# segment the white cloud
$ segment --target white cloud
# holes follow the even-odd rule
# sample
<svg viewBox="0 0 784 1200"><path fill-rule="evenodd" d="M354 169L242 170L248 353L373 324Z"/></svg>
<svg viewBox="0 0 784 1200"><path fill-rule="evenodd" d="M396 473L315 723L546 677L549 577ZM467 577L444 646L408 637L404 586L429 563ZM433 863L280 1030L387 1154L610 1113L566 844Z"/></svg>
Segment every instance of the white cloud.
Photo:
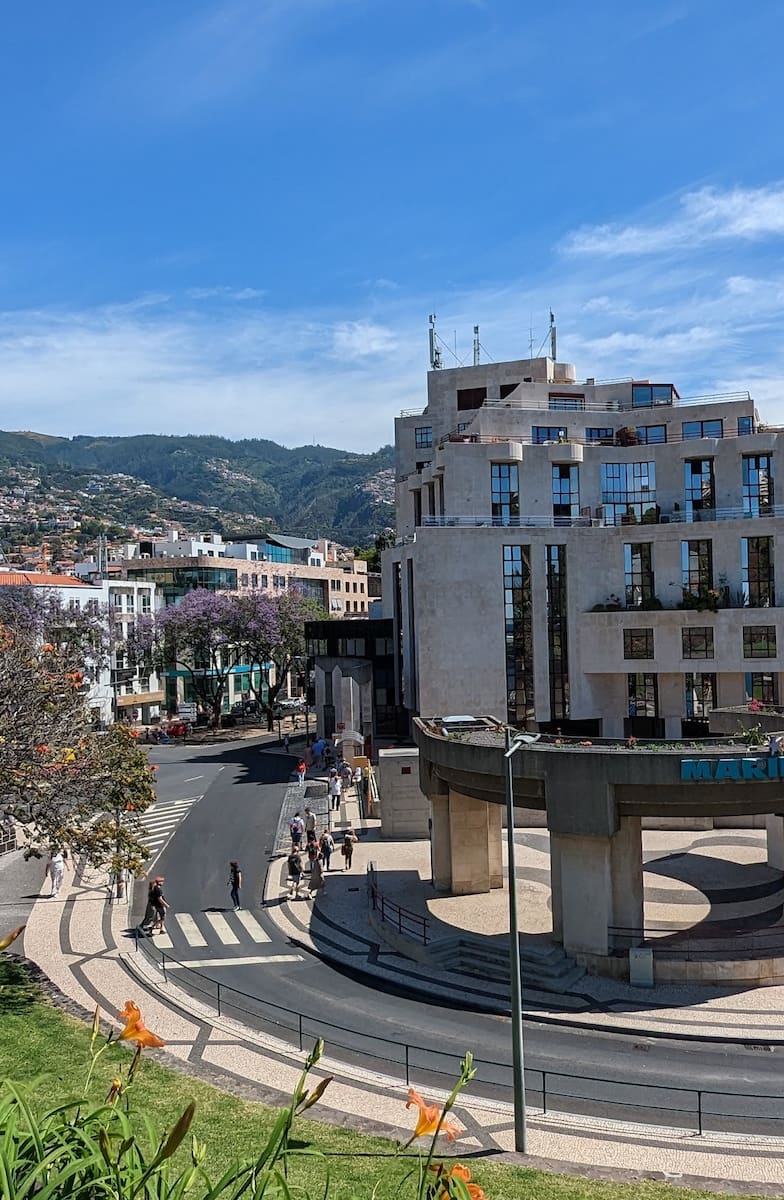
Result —
<svg viewBox="0 0 784 1200"><path fill-rule="evenodd" d="M374 322L362 320L342 322L337 325L334 332L334 354L336 358L348 361L370 357L390 354L397 349L398 344L396 335L392 330Z"/></svg>
<svg viewBox="0 0 784 1200"><path fill-rule="evenodd" d="M725 191L707 186L685 194L680 199L680 213L659 223L587 226L570 234L562 241L561 250L569 256L582 255L600 257L639 256L681 249L689 249L712 242L730 240L757 241L774 236L784 235L784 184L776 183L766 187L754 188L736 187Z"/></svg>

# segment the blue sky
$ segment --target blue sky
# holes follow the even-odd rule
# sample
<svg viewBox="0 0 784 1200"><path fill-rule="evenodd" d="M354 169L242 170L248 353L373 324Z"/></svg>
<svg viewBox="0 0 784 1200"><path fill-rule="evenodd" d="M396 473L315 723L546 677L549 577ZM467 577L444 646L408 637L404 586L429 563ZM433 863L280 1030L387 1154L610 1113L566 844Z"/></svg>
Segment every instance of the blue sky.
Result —
<svg viewBox="0 0 784 1200"><path fill-rule="evenodd" d="M435 310L444 339L466 358L475 321L490 357L519 358L544 338L550 306L558 316L560 357L576 363L579 375L648 377L675 382L683 395L749 389L768 418L784 421L784 164L782 160L780 55L784 22L781 0L664 0L526 5L514 0L188 0L114 5L98 0L43 0L6 9L0 52L0 427L61 433L210 432L371 449L392 439L394 414L424 401L428 313Z"/></svg>

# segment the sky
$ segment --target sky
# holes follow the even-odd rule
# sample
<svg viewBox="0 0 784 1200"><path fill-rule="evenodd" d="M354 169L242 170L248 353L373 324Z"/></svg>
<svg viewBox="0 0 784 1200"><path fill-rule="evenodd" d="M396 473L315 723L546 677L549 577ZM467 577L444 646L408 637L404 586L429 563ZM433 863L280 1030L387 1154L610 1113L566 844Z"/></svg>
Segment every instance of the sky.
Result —
<svg viewBox="0 0 784 1200"><path fill-rule="evenodd" d="M40 0L5 9L0 47L0 427L60 434L209 433L369 451L393 440L395 414L425 404L428 313L436 312L447 366L470 360L474 323L487 359L516 359L539 350L555 311L560 359L575 363L579 378L631 376L675 383L683 397L748 389L765 419L784 423L784 174L780 53L784 16L781 0L554 1L537 7L511 0L142 0L123 5L97 0Z"/></svg>

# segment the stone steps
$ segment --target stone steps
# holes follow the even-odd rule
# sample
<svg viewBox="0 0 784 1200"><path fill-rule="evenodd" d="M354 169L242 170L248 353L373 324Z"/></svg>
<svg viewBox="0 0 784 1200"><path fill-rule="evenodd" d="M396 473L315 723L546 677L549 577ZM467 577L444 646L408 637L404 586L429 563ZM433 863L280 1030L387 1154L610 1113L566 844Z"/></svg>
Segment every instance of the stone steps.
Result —
<svg viewBox="0 0 784 1200"><path fill-rule="evenodd" d="M431 964L442 969L476 975L489 980L509 984L510 974L509 952L507 948L489 943L485 940L464 935L458 935L437 940L429 947L428 959ZM563 952L561 948L551 943L539 945L523 942L521 946L521 970L524 987L559 993L568 992L585 975L585 970Z"/></svg>

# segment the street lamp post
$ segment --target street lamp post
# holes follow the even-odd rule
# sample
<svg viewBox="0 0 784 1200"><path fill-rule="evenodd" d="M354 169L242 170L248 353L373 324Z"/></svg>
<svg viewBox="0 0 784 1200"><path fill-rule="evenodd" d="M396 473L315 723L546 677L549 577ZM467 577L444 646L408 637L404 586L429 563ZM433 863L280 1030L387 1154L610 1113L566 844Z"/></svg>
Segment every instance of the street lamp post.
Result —
<svg viewBox="0 0 784 1200"><path fill-rule="evenodd" d="M515 1151L526 1154L526 1106L522 998L521 968L517 905L514 831L513 756L527 741L520 738L513 739L511 731L507 726L505 733L505 784L507 825L509 914L511 987L511 1010L513 1070L514 1120L514 1133Z"/></svg>

